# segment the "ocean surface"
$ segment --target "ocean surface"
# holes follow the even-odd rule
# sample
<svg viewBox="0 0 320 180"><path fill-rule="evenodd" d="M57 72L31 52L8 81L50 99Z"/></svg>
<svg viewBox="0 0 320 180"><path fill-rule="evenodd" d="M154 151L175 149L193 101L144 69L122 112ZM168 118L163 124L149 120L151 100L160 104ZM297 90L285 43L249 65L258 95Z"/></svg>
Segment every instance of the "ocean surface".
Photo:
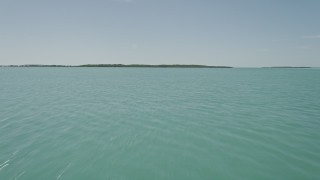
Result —
<svg viewBox="0 0 320 180"><path fill-rule="evenodd" d="M320 179L320 69L290 69L250 68L218 69L200 68L34 68L11 68L1 67L0 72L0 180L91 180L197 180L228 179L247 180Z"/></svg>

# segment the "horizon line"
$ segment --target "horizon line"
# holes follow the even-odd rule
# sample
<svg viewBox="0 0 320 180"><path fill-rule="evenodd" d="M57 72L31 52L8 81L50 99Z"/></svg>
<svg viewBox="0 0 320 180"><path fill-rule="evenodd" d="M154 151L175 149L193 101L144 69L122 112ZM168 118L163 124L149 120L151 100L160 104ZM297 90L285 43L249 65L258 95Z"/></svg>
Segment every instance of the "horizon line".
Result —
<svg viewBox="0 0 320 180"><path fill-rule="evenodd" d="M81 64L77 65L57 64L7 64L9 65L0 64L0 67L192 67L197 68L195 67L204 68L206 67L211 68L217 67L215 68L250 68L320 68L320 67L312 66L289 66L285 65L277 66L236 66L214 65L210 65L196 64Z"/></svg>

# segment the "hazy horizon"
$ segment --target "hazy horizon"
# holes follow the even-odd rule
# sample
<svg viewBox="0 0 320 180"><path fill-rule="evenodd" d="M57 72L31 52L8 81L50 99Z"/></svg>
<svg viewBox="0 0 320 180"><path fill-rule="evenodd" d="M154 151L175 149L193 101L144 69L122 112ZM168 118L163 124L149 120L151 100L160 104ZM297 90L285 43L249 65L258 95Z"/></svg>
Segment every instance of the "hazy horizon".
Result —
<svg viewBox="0 0 320 180"><path fill-rule="evenodd" d="M320 24L316 23L320 14L320 1L313 0L301 1L252 1L248 0L240 1L231 0L227 1L198 1L192 0L188 1L180 0L169 1L145 0L98 0L92 1L82 0L78 1L72 0L42 1L33 0L29 1L0 1L0 22L2 26L0 30L0 65L46 64L67 65L96 64L196 64L215 66L250 67L283 66L297 66L320 67Z"/></svg>
<svg viewBox="0 0 320 180"><path fill-rule="evenodd" d="M289 66L285 65L277 66L232 66L216 65L198 64L125 64L121 63L113 64L108 64L104 63L106 64L0 64L0 67L5 67L12 66L16 67L17 66L26 67L31 66L29 67L40 66L49 66L47 67L54 66L64 66L69 67L67 66L73 67L77 67L79 66L88 67L84 65L123 65L127 66L134 65L146 65L157 66L166 65L171 66L178 65L182 66L186 65L193 66L191 65L198 66L196 65L212 67L213 66L222 67L241 68L262 68L267 67L265 68L271 67L269 68L276 67L274 68L280 67L287 68L285 67L292 68L320 68L320 65L319 67L315 66ZM108 66L101 66L104 67L110 67Z"/></svg>

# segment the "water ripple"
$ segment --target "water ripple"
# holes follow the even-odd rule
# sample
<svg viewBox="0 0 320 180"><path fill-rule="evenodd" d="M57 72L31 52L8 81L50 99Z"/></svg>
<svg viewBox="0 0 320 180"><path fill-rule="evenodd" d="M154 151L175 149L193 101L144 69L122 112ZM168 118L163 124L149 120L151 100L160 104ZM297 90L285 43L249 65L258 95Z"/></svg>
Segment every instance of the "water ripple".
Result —
<svg viewBox="0 0 320 180"><path fill-rule="evenodd" d="M0 71L0 179L318 179L320 164L320 145L319 140L320 118L320 87L319 70L227 69L154 69L72 68L5 68Z"/></svg>

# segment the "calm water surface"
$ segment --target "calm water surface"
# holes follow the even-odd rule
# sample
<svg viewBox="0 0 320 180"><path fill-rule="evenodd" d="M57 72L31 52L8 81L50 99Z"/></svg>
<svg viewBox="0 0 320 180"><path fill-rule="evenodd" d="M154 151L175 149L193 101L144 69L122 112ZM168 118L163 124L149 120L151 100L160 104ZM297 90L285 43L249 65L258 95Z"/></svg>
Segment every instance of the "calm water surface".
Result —
<svg viewBox="0 0 320 180"><path fill-rule="evenodd" d="M76 180L100 179L121 180L144 180L163 179L182 180L241 179L245 180L278 179L320 179L320 69L207 69L145 68L0 68L0 180L53 180L57 179Z"/></svg>

